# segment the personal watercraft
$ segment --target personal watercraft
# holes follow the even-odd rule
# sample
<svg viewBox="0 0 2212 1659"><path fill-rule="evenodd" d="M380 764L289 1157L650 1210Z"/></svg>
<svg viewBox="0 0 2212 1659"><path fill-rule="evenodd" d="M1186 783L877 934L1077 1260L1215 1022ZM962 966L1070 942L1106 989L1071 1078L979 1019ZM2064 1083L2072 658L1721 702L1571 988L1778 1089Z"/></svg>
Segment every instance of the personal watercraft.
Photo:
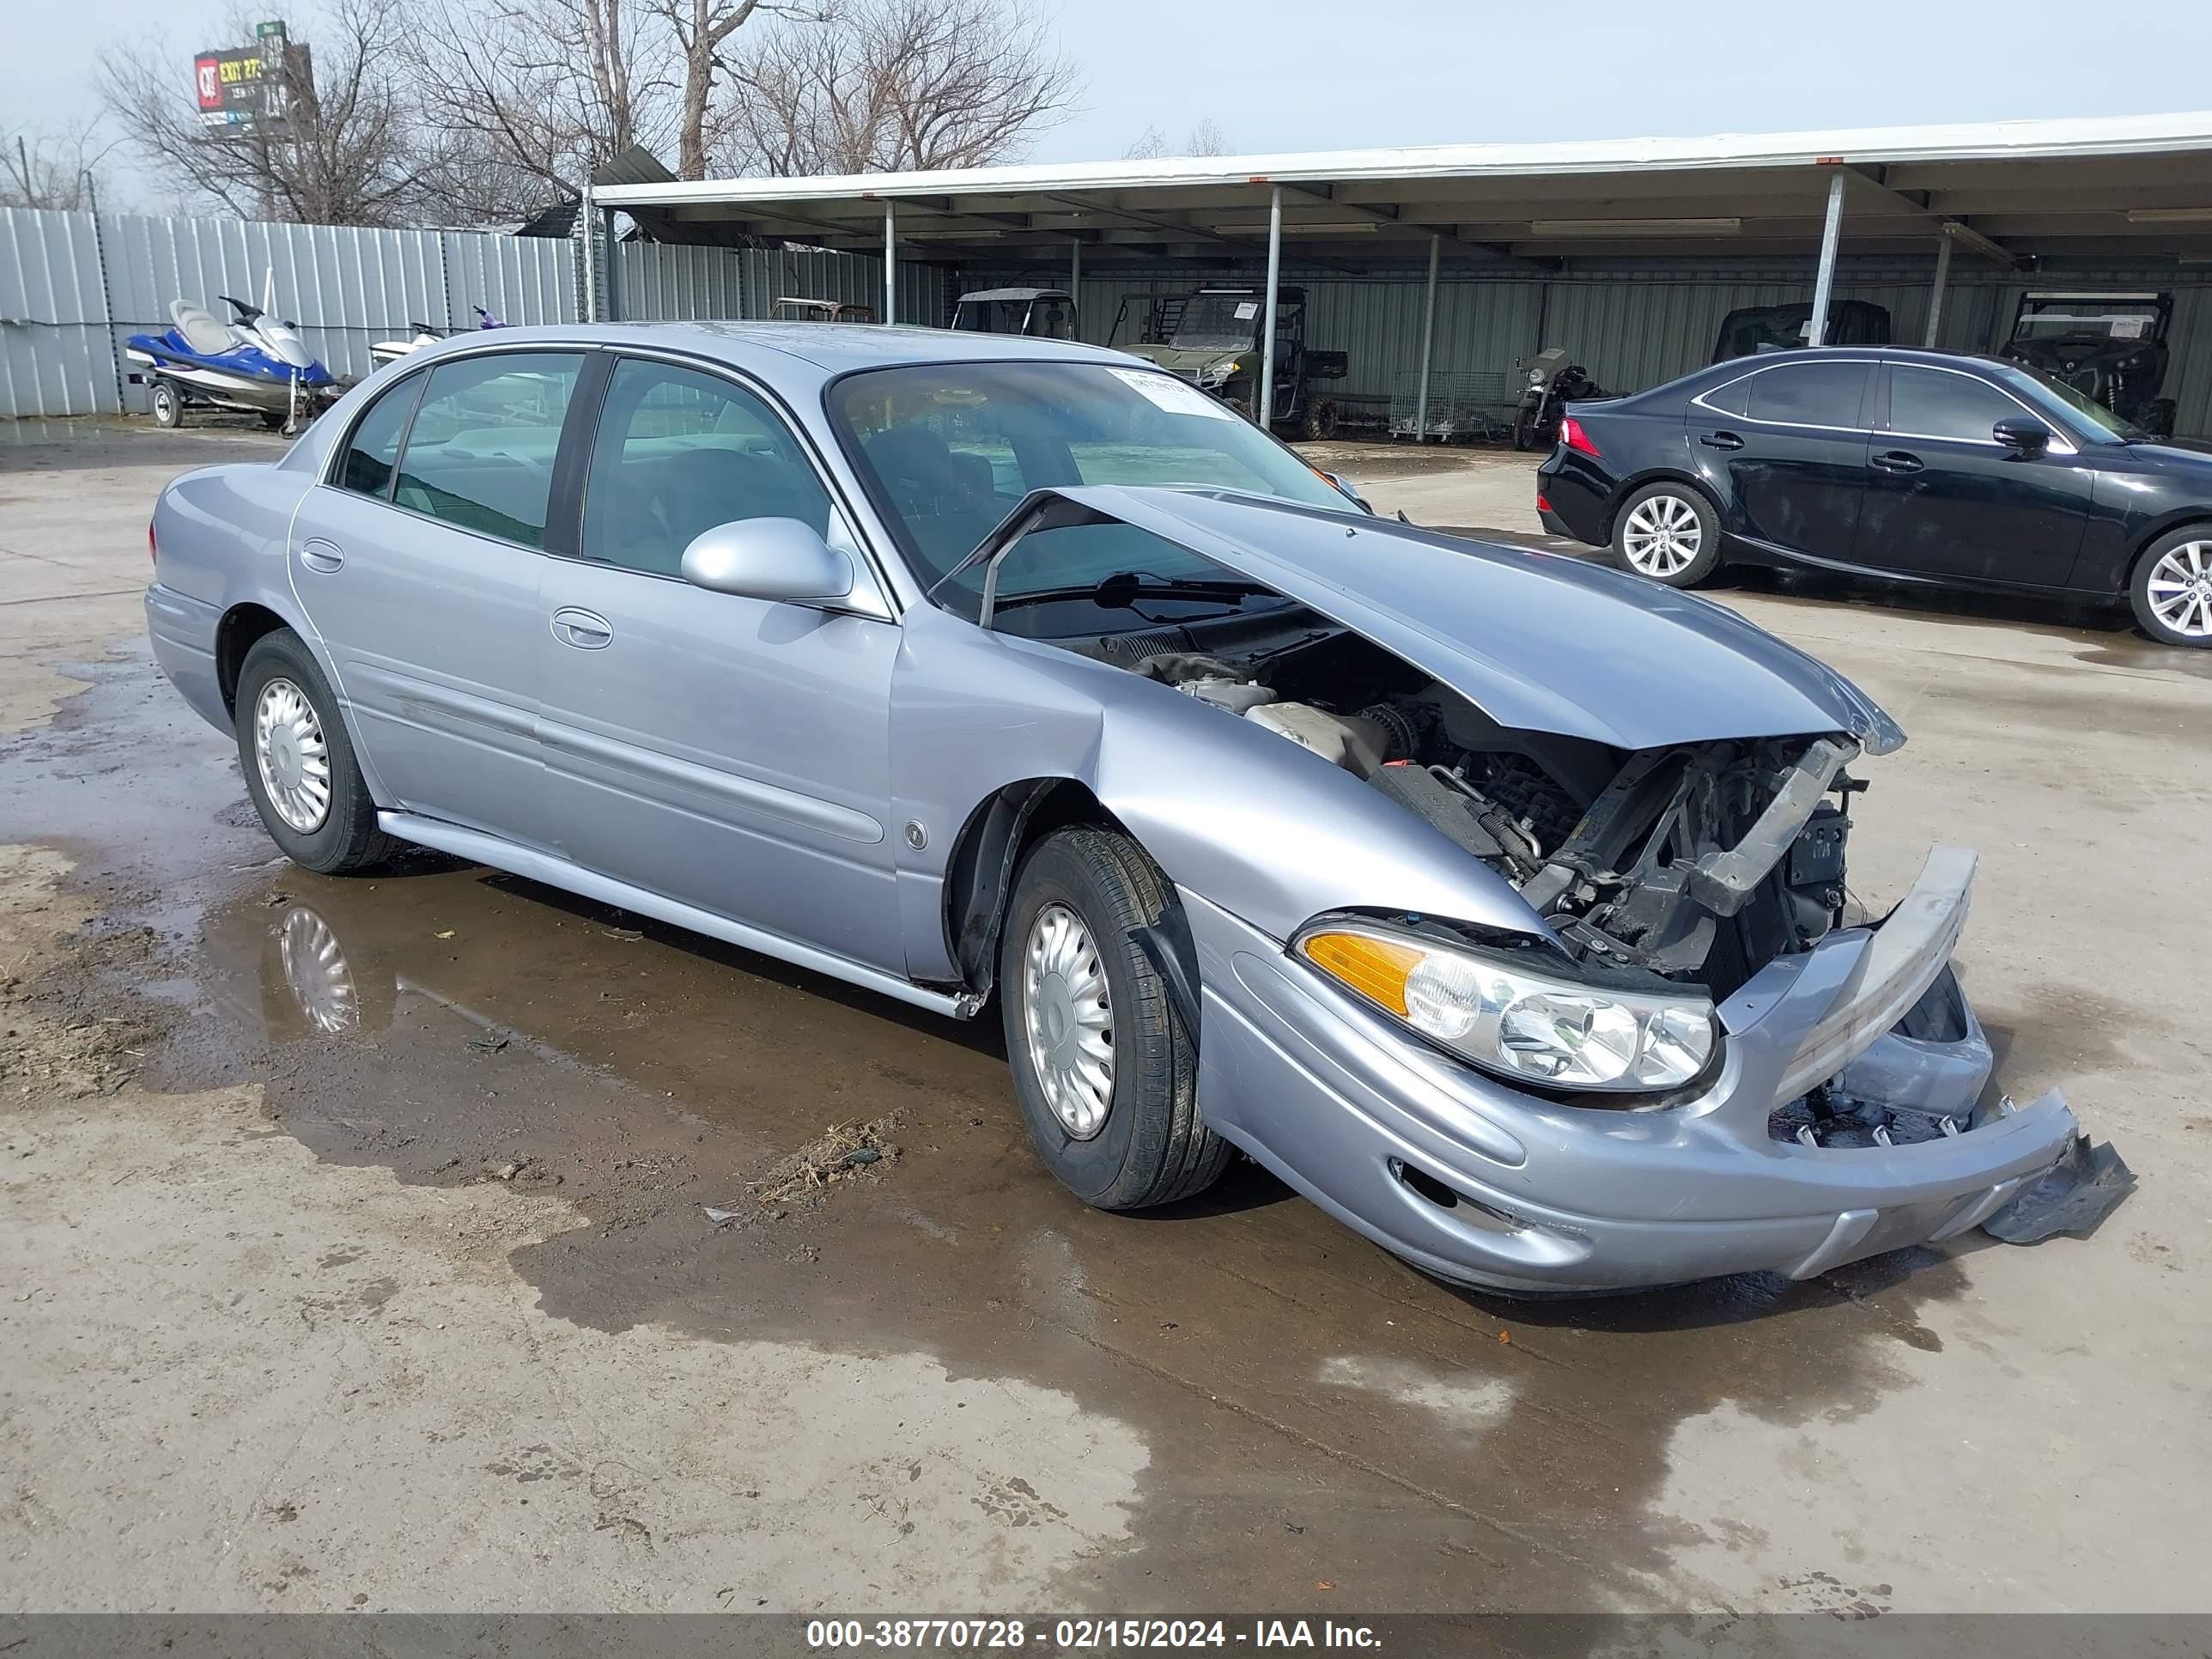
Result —
<svg viewBox="0 0 2212 1659"><path fill-rule="evenodd" d="M261 308L225 295L221 297L237 314L228 325L198 306L180 299L170 307L173 326L163 334L137 333L125 339L126 356L142 369L131 376L133 383L150 384L153 416L161 427L179 427L188 405L258 413L268 426L295 431L302 415L312 418L340 389L328 369L309 355L295 325L271 318Z"/></svg>

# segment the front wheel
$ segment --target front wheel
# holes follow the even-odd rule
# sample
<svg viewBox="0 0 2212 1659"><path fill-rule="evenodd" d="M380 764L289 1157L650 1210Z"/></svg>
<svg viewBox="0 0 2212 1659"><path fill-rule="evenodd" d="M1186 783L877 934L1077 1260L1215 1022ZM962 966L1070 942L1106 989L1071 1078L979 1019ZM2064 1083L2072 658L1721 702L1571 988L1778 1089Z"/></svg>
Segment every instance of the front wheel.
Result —
<svg viewBox="0 0 2212 1659"><path fill-rule="evenodd" d="M183 420L184 401L181 393L174 383L166 380L156 380L151 389L151 415L158 427L172 429L180 427Z"/></svg>
<svg viewBox="0 0 2212 1659"><path fill-rule="evenodd" d="M1537 410L1525 404L1516 409L1514 417L1511 434L1513 449L1524 453L1536 444L1540 424L1540 415Z"/></svg>
<svg viewBox="0 0 2212 1659"><path fill-rule="evenodd" d="M1168 986L1133 936L1168 917L1176 901L1164 877L1133 841L1109 830L1073 826L1044 837L1023 860L1000 944L1000 986L1006 1042L1015 1088L1032 1143L1052 1173L1083 1200L1103 1210L1131 1210L1165 1204L1201 1192L1219 1178L1232 1150L1198 1115L1196 1035L1186 1029Z"/></svg>
<svg viewBox="0 0 2212 1659"><path fill-rule="evenodd" d="M1334 437L1339 427L1339 412L1334 402L1328 399L1316 399L1310 405L1302 422L1303 435L1310 441L1324 441Z"/></svg>
<svg viewBox="0 0 2212 1659"><path fill-rule="evenodd" d="M2153 638L2166 644L2201 648L2212 646L2212 528L2196 526L2173 532L2153 544L2138 562L2130 586L2130 599L2138 623Z"/></svg>
<svg viewBox="0 0 2212 1659"><path fill-rule="evenodd" d="M1699 491L1684 485L1664 482L1646 486L1632 495L1616 516L1611 548L1623 568L1674 587L1691 587L1710 577L1721 563L1717 516L1710 501Z"/></svg>

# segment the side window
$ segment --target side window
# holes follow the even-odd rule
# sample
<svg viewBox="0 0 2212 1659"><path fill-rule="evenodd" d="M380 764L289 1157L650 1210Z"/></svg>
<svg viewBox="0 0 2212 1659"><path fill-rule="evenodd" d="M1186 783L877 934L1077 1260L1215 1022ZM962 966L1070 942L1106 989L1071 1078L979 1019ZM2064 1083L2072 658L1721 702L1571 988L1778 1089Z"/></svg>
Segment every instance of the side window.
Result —
<svg viewBox="0 0 2212 1659"><path fill-rule="evenodd" d="M1996 390L1967 375L1896 365L1892 368L1889 429L1897 434L1990 443L1995 423L2023 414L2019 405Z"/></svg>
<svg viewBox="0 0 2212 1659"><path fill-rule="evenodd" d="M432 371L407 439L393 497L399 504L456 526L535 548L542 547L562 422L584 359L580 354L532 352L468 357L441 364Z"/></svg>
<svg viewBox="0 0 2212 1659"><path fill-rule="evenodd" d="M337 482L341 489L380 498L388 495L400 443L426 377L417 374L383 393L355 427Z"/></svg>
<svg viewBox="0 0 2212 1659"><path fill-rule="evenodd" d="M1741 416L1748 416L1752 379L1747 378L1738 380L1702 394L1702 401L1711 407L1729 414Z"/></svg>
<svg viewBox="0 0 2212 1659"><path fill-rule="evenodd" d="M1759 372L1750 381L1749 417L1765 422L1850 429L1863 426L1861 411L1869 370L1864 362L1799 362Z"/></svg>
<svg viewBox="0 0 2212 1659"><path fill-rule="evenodd" d="M831 510L830 499L805 453L780 416L754 393L719 377L669 364L626 358L613 371L600 415L586 488L581 550L589 558L660 574L678 574L684 549L698 534L720 524L751 518L796 518L826 535Z"/></svg>

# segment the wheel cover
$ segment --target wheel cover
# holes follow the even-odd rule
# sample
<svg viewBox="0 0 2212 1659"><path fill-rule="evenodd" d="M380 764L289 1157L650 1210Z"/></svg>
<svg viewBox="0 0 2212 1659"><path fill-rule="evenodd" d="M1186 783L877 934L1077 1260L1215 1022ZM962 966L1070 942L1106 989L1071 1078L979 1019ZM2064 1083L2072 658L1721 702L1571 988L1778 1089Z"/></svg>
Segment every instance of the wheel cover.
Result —
<svg viewBox="0 0 2212 1659"><path fill-rule="evenodd" d="M1624 554L1632 566L1643 574L1659 579L1679 574L1695 561L1702 549L1703 526L1695 507L1683 497L1660 494L1638 503L1630 513L1623 526L1622 541Z"/></svg>
<svg viewBox="0 0 2212 1659"><path fill-rule="evenodd" d="M1112 1012L1104 967L1081 919L1065 904L1052 902L1042 908L1032 923L1024 952L1023 996L1024 1024L1031 1065L1054 1117L1073 1139L1087 1141L1103 1129L1112 1100L1114 1073Z"/></svg>
<svg viewBox="0 0 2212 1659"><path fill-rule="evenodd" d="M356 987L342 948L326 921L310 907L295 906L284 917L278 928L280 957L287 984L301 1012L308 1022L325 1033L343 1033L359 1024L360 1011Z"/></svg>
<svg viewBox="0 0 2212 1659"><path fill-rule="evenodd" d="M2157 561L2148 577L2147 593L2149 608L2160 621L2177 634L2193 640L2212 638L2212 543L2191 541L2168 550Z"/></svg>
<svg viewBox="0 0 2212 1659"><path fill-rule="evenodd" d="M324 733L313 704L294 682L281 677L270 679L260 691L254 709L252 735L254 757L264 795L283 822L296 832L311 835L321 827L328 817L331 790L329 754Z"/></svg>

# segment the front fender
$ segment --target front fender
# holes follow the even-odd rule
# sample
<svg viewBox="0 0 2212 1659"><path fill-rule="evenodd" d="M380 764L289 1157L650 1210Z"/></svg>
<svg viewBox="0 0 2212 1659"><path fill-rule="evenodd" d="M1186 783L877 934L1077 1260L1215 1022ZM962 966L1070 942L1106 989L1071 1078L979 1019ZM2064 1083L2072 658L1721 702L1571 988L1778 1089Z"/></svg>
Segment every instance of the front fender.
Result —
<svg viewBox="0 0 2212 1659"><path fill-rule="evenodd" d="M1351 774L1255 724L1161 684L1048 645L996 634L926 606L908 611L893 693L892 791L902 819L920 827L923 847L902 841L897 877L910 973L919 980L957 979L945 937L944 881L958 830L992 795L1014 783L1051 776L1086 786L1175 883L1282 941L1317 913L1352 908L1414 912L1539 935L1547 930L1505 879Z"/></svg>

